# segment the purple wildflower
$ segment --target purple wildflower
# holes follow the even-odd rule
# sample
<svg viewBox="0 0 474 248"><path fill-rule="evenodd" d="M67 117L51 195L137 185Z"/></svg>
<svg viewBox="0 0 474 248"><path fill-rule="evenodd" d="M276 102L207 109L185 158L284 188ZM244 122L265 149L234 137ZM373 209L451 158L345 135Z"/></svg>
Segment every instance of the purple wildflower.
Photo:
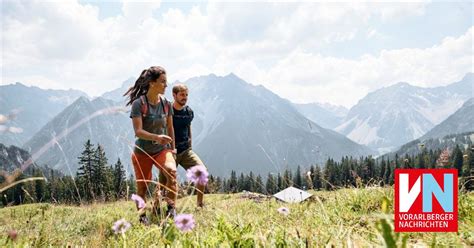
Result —
<svg viewBox="0 0 474 248"><path fill-rule="evenodd" d="M285 215L286 216L290 213L289 209L285 207L281 207L276 210L281 214Z"/></svg>
<svg viewBox="0 0 474 248"><path fill-rule="evenodd" d="M112 228L114 230L115 234L124 234L131 226L131 224L124 219L123 218L115 222Z"/></svg>
<svg viewBox="0 0 474 248"><path fill-rule="evenodd" d="M192 214L179 214L175 217L174 221L177 228L184 232L186 232L192 230L195 226L195 222Z"/></svg>
<svg viewBox="0 0 474 248"><path fill-rule="evenodd" d="M8 231L8 236L12 241L16 241L17 237L17 231L13 230L9 230L11 231Z"/></svg>
<svg viewBox="0 0 474 248"><path fill-rule="evenodd" d="M187 170L187 174L186 174L189 181L193 182L194 184L201 185L206 185L208 181L208 172L205 166L201 165L196 165Z"/></svg>
<svg viewBox="0 0 474 248"><path fill-rule="evenodd" d="M131 199L135 202L139 209L142 209L146 207L146 204L142 197L138 196L140 195L132 194Z"/></svg>

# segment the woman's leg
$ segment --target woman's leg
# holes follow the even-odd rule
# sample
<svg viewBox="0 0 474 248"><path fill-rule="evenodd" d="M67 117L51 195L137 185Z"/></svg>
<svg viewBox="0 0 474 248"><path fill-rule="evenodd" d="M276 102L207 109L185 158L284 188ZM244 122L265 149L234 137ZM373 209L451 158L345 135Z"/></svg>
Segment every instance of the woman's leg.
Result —
<svg viewBox="0 0 474 248"><path fill-rule="evenodd" d="M148 182L151 180L152 176L152 171L153 161L149 156L145 154L133 153L132 156L132 162L134 169L136 179L137 189L137 195L141 196L146 202L146 194L148 190Z"/></svg>
<svg viewBox="0 0 474 248"><path fill-rule="evenodd" d="M160 170L160 174L163 174L166 180L165 188L167 192L166 196L168 205L174 208L176 203L177 195L177 179L176 164L173 155L170 150L165 150L158 155L155 159L157 163L157 166Z"/></svg>

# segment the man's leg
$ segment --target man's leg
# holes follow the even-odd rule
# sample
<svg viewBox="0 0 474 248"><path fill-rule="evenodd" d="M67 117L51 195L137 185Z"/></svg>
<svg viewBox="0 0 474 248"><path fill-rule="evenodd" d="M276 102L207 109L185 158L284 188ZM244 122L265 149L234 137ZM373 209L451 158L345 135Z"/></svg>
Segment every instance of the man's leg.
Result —
<svg viewBox="0 0 474 248"><path fill-rule="evenodd" d="M199 184L197 186L197 206L199 207L203 207L204 205L203 199L205 187L205 185Z"/></svg>
<svg viewBox="0 0 474 248"><path fill-rule="evenodd" d="M192 149L187 149L177 156L180 160L180 164L182 165L185 170L187 170L194 166L199 165L205 166L201 160L196 153L193 152ZM206 185L202 185L198 184L199 185L195 185L197 192L197 206L199 207L203 207L204 205L203 199L204 197L204 192Z"/></svg>

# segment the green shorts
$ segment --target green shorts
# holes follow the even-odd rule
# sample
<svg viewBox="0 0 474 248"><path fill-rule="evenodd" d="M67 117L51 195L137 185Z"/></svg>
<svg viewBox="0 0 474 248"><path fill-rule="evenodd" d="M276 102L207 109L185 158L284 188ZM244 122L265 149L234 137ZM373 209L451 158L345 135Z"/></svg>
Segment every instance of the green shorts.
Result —
<svg viewBox="0 0 474 248"><path fill-rule="evenodd" d="M203 163L197 154L193 152L194 151L190 148L189 148L184 151L176 155L176 162L177 166L178 164L182 166L185 170L187 170L192 167L196 165L204 165Z"/></svg>
<svg viewBox="0 0 474 248"><path fill-rule="evenodd" d="M187 170L194 166L199 165L204 165L200 158L199 157L192 149L193 148L189 148L184 151L176 155L176 165L180 165L186 170ZM165 183L166 179L162 173L160 173L159 177L159 181L162 185L163 184Z"/></svg>

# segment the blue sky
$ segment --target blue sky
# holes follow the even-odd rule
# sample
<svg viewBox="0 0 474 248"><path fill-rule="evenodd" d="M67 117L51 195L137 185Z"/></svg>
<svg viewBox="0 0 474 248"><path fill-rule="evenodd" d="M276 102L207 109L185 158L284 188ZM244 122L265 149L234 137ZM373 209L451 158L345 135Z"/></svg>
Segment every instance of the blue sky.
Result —
<svg viewBox="0 0 474 248"><path fill-rule="evenodd" d="M472 2L354 3L269 3L237 2L226 3L212 2L160 2L82 1L66 0L49 2L27 1L2 1L2 84L20 82L45 88L73 88L82 90L91 95L98 95L118 87L129 77L135 77L144 68L154 65L161 65L167 68L171 80L185 80L190 77L209 74L225 75L232 72L252 84L261 84L283 97L295 102L325 102L350 107L370 91L402 81L424 87L444 85L460 80L466 73L473 71L473 6Z"/></svg>

